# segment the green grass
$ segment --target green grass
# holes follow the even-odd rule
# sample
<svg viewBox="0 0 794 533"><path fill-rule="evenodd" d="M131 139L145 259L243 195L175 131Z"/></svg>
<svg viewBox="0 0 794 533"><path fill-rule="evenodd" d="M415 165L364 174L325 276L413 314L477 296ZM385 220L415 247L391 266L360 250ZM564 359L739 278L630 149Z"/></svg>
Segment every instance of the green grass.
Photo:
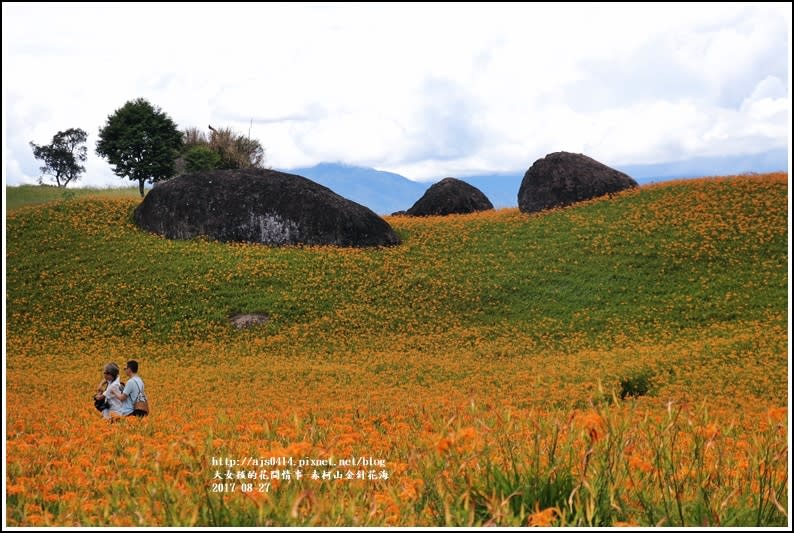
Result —
<svg viewBox="0 0 794 533"><path fill-rule="evenodd" d="M60 201L66 201L88 197L125 198L139 198L139 193L136 187L122 188L78 188L74 187L60 188L53 186L39 185L6 186L6 207L9 212L24 206Z"/></svg>
<svg viewBox="0 0 794 533"><path fill-rule="evenodd" d="M138 230L130 221L137 199L79 198L11 216L8 221L8 330L58 337L79 330L96 337L139 334L151 340L198 339L209 333L231 335L225 320L231 313L261 311L271 314L270 333L299 324L311 327L325 350L351 339L375 340L399 333L430 334L460 327L473 327L493 337L516 331L528 334L541 346L610 346L621 336L671 338L718 323L786 318L786 242L785 183L762 184L747 180L730 183L705 182L653 188L577 207L531 216L510 209L485 216L416 220L390 219L405 243L391 249L353 250L226 244L203 240L171 241ZM720 207L729 194L730 211Z"/></svg>

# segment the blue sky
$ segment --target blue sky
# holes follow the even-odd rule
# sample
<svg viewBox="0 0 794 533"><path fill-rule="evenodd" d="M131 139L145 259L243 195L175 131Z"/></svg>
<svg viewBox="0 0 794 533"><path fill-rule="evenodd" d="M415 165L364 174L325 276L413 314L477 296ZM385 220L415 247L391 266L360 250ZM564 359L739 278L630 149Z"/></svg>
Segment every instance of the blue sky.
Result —
<svg viewBox="0 0 794 533"><path fill-rule="evenodd" d="M338 161L396 172L417 180L525 169L540 156L559 150L585 153L608 164L621 165L676 161L693 157L748 154L789 146L791 5L470 5L175 5L36 5L3 3L3 104L4 178L7 184L34 183L40 172L28 143L46 144L57 131L79 126L88 132L89 161L81 185L126 185L94 151L98 130L109 115L128 100L143 96L168 113L182 127L230 126L259 139L266 148L267 164L276 168L307 166L324 161Z"/></svg>

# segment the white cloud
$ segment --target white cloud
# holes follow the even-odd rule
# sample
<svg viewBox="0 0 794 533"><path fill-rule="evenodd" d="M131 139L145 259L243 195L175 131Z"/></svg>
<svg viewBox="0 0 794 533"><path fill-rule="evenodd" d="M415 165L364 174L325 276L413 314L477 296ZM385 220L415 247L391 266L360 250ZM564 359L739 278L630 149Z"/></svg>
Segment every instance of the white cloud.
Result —
<svg viewBox="0 0 794 533"><path fill-rule="evenodd" d="M259 138L267 150L268 164L280 169L338 160L400 172L415 179L524 169L546 153L559 150L581 151L611 164L662 162L704 155L735 155L785 146L788 142L790 107L788 59L785 52L790 41L791 7L786 5L564 5L432 6L366 5L319 6L261 5L65 5L4 4L3 8L4 172L8 183L33 182L39 173L27 142L47 143L57 131L78 126L89 132L89 159L82 184L125 185L94 152L97 133L107 116L129 99L144 97L167 112L182 127L230 126Z"/></svg>

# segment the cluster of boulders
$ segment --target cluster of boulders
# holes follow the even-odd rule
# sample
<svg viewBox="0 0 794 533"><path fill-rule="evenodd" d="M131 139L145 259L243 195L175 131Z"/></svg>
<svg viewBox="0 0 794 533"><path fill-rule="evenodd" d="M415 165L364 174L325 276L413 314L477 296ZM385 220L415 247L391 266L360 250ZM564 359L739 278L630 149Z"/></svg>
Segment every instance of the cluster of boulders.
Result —
<svg viewBox="0 0 794 533"><path fill-rule="evenodd" d="M204 236L218 240L282 245L303 244L359 247L397 245L401 240L387 222L366 207L341 197L329 189L303 177L271 170L246 169L242 170L208 171L186 174L163 183L152 189L134 212L134 220L139 227L173 239L187 239ZM518 204L521 211L527 213L562 206L638 186L631 177L581 154L556 152L538 160L526 171L518 193ZM394 213L412 216L439 216L470 213L493 209L493 205L480 190L465 182L454 178L446 178L431 186L415 204L405 212Z"/></svg>
<svg viewBox="0 0 794 533"><path fill-rule="evenodd" d="M538 160L526 171L517 196L521 212L529 213L556 207L560 207L637 186L636 182L627 175L584 155L565 152L556 152ZM493 209L493 205L480 190L462 181L451 178L447 178L431 186L421 198L408 210L393 214L398 215L418 216L460 214Z"/></svg>

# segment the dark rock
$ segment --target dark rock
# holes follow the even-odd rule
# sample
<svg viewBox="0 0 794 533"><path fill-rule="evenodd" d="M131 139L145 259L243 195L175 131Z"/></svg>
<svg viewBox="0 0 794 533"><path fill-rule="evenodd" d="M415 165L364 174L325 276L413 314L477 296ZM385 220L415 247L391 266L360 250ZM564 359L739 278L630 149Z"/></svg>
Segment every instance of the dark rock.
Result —
<svg viewBox="0 0 794 533"><path fill-rule="evenodd" d="M406 216L406 214L407 214L405 210L401 210L392 213L391 216Z"/></svg>
<svg viewBox="0 0 794 533"><path fill-rule="evenodd" d="M367 208L342 197L327 188L300 176L270 170L246 169L242 170L206 171L183 175L164 182L151 190L134 212L134 221L140 227L172 239L189 239L199 236L206 236L221 241L253 242L274 245L306 244L362 247L400 244L400 238L385 221Z"/></svg>
<svg viewBox="0 0 794 533"><path fill-rule="evenodd" d="M638 183L629 176L584 155L565 152L556 152L536 161L526 172L518 193L518 204L522 212L529 213L551 208L569 205L573 203L635 187Z"/></svg>
<svg viewBox="0 0 794 533"><path fill-rule="evenodd" d="M421 216L462 214L493 209L493 205L483 193L478 189L463 181L448 177L432 185L425 193L405 214L412 216Z"/></svg>

